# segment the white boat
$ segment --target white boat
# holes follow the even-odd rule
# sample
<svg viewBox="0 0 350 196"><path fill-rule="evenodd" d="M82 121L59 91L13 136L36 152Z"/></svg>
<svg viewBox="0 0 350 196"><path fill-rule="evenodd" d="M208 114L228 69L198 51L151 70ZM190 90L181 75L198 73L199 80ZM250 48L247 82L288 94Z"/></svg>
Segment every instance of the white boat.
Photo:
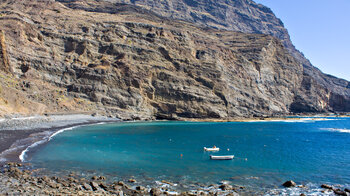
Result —
<svg viewBox="0 0 350 196"><path fill-rule="evenodd" d="M220 156L216 156L210 155L210 159L215 160L232 160L234 157L234 155L230 155Z"/></svg>
<svg viewBox="0 0 350 196"><path fill-rule="evenodd" d="M217 152L221 149L216 147L214 148L208 148L204 147L204 151Z"/></svg>

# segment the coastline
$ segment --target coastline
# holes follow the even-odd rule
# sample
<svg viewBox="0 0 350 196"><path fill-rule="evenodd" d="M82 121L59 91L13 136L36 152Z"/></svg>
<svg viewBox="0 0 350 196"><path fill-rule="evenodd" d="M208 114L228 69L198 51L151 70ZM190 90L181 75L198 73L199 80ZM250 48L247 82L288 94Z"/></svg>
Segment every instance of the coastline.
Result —
<svg viewBox="0 0 350 196"><path fill-rule="evenodd" d="M48 115L7 118L0 118L0 164L7 162L16 162L21 161L19 157L23 151L24 151L32 145L36 143L40 143L41 141L48 140L59 131L67 129L71 129L75 127L91 125L101 123L126 122L147 122L147 120L137 120L131 121L129 120L125 121L117 118L113 118L102 116L83 114L54 114ZM345 118L350 116L348 115L329 116L329 115L320 114L318 115L300 115L284 117L257 117L243 118L217 119L207 118L203 119L183 118L176 119L176 121L205 122L273 122L282 121L287 122L310 121L324 120L323 117L340 117ZM154 121L160 121L159 119Z"/></svg>
<svg viewBox="0 0 350 196"><path fill-rule="evenodd" d="M339 118L350 118L350 114L344 115L330 115L317 114L313 115L300 115L280 116L272 117L268 116L264 117L246 117L228 118L224 119L206 118L180 118L176 120L181 121L202 122L254 122L283 121L295 121L299 120L301 121L306 119L309 120L322 120L325 118L332 118L330 117Z"/></svg>
<svg viewBox="0 0 350 196"><path fill-rule="evenodd" d="M101 195L197 195L201 194L208 195L214 195L219 193L219 195L250 195L258 193L243 187L227 185L224 183L211 185L207 187L198 186L189 191L182 192L176 189L171 182L163 181L151 186L146 186L137 182L127 181L107 182L104 177L98 177L94 179L85 179L81 176L75 174L71 176L57 176L54 174L40 173L40 169L36 170L28 171L31 167L25 163L10 163L19 161L19 154L29 147L16 148L7 155L5 161L0 161L0 165L6 163L0 170L0 181L3 185L0 189L0 196L4 191L14 194L19 194L23 193L30 194L43 194L47 195L52 194ZM71 129L77 126L83 126L102 123L124 122L119 119L96 116L77 114L73 115L63 115L39 116L0 120L0 146L3 150L6 146L15 147L19 144L21 145L20 141L28 142L34 144L35 140L28 140L28 138L33 138L37 141L47 140L64 129ZM250 118L230 120L231 121L224 120L220 121L212 119L189 120L184 121L205 122L258 122L281 121L301 121L306 119L311 120L322 120L322 117L330 117L328 116L296 116L285 118L278 117L274 118ZM326 193L332 193L339 190L337 188L321 189L318 184L315 191ZM293 188L295 192L306 193L305 185L301 184ZM13 143L5 142L6 134L10 135L17 140ZM277 194L286 190L291 191L281 187L275 190ZM2 130L5 124L9 129ZM266 194L266 192L259 192L259 194ZM343 116L333 116L337 118ZM18 186L24 184L26 186Z"/></svg>
<svg viewBox="0 0 350 196"><path fill-rule="evenodd" d="M70 114L64 115L35 116L3 119L0 119L0 164L7 162L17 162L22 160L18 159L22 152L32 145L38 142L48 140L54 134L61 130L79 126L83 126L101 123L107 123L120 122L121 120L116 118L112 118L101 116L95 116L83 114Z"/></svg>

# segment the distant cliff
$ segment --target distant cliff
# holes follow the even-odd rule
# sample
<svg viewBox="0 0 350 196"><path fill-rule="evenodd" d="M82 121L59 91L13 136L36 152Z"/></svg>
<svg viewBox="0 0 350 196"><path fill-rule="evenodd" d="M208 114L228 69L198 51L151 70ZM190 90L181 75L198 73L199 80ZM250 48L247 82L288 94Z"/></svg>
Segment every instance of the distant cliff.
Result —
<svg viewBox="0 0 350 196"><path fill-rule="evenodd" d="M350 111L349 96L349 82L323 74L300 57L289 41L289 36L282 23L268 8L249 1L197 1L148 1L114 2L89 0L65 1L22 1L7 1L0 6L0 28L4 33L8 69L1 64L1 70L11 70L0 72L2 89L0 100L0 111L7 112L39 113L50 112L94 111L124 118L163 118L167 119L190 118L230 118L240 116L256 116L282 114L293 112L311 112ZM0 62L5 62L1 55ZM10 99L11 95L17 98Z"/></svg>

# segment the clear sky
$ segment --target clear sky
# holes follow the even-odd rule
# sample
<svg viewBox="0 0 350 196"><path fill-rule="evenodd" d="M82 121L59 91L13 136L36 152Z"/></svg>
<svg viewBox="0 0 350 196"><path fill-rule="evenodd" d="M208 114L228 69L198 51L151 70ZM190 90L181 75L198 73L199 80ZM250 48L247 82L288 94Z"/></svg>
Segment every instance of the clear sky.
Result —
<svg viewBox="0 0 350 196"><path fill-rule="evenodd" d="M292 41L296 48L302 52L310 60L312 64L320 69L324 72L350 81L350 0L253 0L256 2L271 8L277 17L281 19L288 30Z"/></svg>

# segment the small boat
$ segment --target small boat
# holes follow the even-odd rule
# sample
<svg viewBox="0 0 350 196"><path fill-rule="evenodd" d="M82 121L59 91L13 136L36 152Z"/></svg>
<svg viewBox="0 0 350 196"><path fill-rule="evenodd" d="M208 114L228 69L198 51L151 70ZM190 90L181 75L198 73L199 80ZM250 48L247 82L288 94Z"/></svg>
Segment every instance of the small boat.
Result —
<svg viewBox="0 0 350 196"><path fill-rule="evenodd" d="M234 157L234 155L230 155L220 156L216 156L210 155L210 159L215 160L232 160Z"/></svg>
<svg viewBox="0 0 350 196"><path fill-rule="evenodd" d="M219 148L215 147L211 148L208 148L204 147L204 151L217 152L221 149Z"/></svg>

